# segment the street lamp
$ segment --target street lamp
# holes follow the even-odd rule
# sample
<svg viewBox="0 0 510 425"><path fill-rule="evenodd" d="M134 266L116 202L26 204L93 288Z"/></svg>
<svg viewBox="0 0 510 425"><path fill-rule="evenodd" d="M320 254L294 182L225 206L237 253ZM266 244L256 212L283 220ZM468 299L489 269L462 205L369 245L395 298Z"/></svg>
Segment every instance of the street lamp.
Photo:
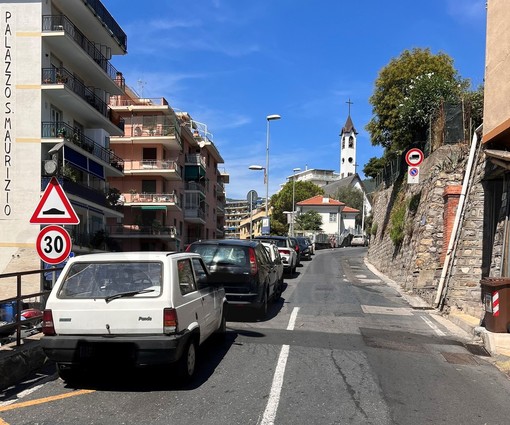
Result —
<svg viewBox="0 0 510 425"><path fill-rule="evenodd" d="M301 169L299 168L294 168L293 171L293 183L292 202L292 207L291 226L291 236L294 237L294 230L295 210L295 173L301 171Z"/></svg>
<svg viewBox="0 0 510 425"><path fill-rule="evenodd" d="M268 203L269 187L269 154L270 132L270 121L277 120L281 119L281 116L276 114L266 116L267 125L266 138L266 162L265 173L266 195L265 205L266 211L266 217L269 217Z"/></svg>

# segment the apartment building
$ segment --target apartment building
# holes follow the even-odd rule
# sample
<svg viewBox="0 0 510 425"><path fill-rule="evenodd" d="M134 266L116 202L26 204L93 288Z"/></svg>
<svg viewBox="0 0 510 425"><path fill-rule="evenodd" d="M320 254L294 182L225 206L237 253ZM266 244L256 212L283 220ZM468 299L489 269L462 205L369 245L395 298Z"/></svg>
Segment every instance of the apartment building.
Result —
<svg viewBox="0 0 510 425"><path fill-rule="evenodd" d="M109 219L108 235L117 242L121 250L182 250L190 243L200 239L222 238L224 229L225 187L229 177L217 167L224 161L212 140L212 136L205 125L196 121L187 113L174 111L165 98L143 98L127 87L124 95L111 98L110 107L120 116L124 135L111 137L111 146L115 155L123 158L125 176L109 178L110 186L120 195L117 204L123 216Z"/></svg>
<svg viewBox="0 0 510 425"><path fill-rule="evenodd" d="M250 213L249 205L247 200L227 199L225 209L225 239L235 239L244 238L241 229L242 222L246 219L249 219ZM264 200L259 197L253 207L253 214L256 214L258 209L262 204Z"/></svg>
<svg viewBox="0 0 510 425"><path fill-rule="evenodd" d="M32 0L25 2L13 1L0 3L1 26L4 38L0 48L3 59L1 101L3 152L0 173L4 182L0 195L0 271L7 270L12 259L24 257L23 267L37 269L41 265L35 250L35 242L41 226L28 223L49 180L53 175L58 179L80 220L78 225L67 227L73 239L73 251L77 253L106 248L104 234L107 218L122 218L122 213L116 210L108 200L108 178L123 175L123 161L109 150L110 137L123 135L117 118L108 105L110 96L123 94L123 78L110 62L112 55L124 55L127 51L127 37L113 17L99 0Z"/></svg>

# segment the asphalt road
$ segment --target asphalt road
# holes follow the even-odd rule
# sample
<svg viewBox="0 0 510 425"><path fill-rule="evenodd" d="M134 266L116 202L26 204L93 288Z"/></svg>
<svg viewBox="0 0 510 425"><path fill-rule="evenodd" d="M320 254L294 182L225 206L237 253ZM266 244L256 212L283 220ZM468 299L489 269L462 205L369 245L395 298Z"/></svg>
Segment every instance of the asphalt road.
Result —
<svg viewBox="0 0 510 425"><path fill-rule="evenodd" d="M220 344L209 342L200 349L201 363L197 378L191 385L183 386L176 383L171 373L159 370L118 372L101 372L74 388L63 384L50 365L23 384L0 396L0 424L272 424L510 424L510 380L483 357L472 354L468 335L432 311L412 309L397 292L368 270L364 263L365 247L320 251L291 278L286 279L287 287L280 302L272 305L267 319L261 322L237 310L229 316L227 341Z"/></svg>

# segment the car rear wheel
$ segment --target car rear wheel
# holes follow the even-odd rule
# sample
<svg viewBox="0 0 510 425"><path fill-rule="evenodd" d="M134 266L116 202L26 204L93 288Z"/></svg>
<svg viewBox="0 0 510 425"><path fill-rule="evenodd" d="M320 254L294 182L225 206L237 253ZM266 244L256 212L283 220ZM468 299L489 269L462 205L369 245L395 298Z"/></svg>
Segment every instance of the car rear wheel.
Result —
<svg viewBox="0 0 510 425"><path fill-rule="evenodd" d="M75 367L67 365L63 365L57 362L56 366L59 377L64 381L68 383L70 383L74 382L79 379L81 372L77 367Z"/></svg>
<svg viewBox="0 0 510 425"><path fill-rule="evenodd" d="M196 368L197 356L197 348L195 339L192 338L187 344L181 357L177 363L177 370L179 375L183 380L187 381L192 379L195 373Z"/></svg>
<svg viewBox="0 0 510 425"><path fill-rule="evenodd" d="M264 292L263 299L260 306L258 310L258 315L260 319L264 319L267 315L268 309L268 301L267 292L265 289Z"/></svg>

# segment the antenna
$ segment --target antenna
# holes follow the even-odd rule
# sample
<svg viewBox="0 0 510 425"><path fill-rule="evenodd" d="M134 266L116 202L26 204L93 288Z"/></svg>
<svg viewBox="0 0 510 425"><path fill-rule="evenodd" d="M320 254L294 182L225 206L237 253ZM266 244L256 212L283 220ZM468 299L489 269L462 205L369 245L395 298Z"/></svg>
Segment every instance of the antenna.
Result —
<svg viewBox="0 0 510 425"><path fill-rule="evenodd" d="M140 94L140 97L143 98L143 92L144 88L147 83L148 82L143 81L140 79L139 78L137 82L138 86L138 90Z"/></svg>

